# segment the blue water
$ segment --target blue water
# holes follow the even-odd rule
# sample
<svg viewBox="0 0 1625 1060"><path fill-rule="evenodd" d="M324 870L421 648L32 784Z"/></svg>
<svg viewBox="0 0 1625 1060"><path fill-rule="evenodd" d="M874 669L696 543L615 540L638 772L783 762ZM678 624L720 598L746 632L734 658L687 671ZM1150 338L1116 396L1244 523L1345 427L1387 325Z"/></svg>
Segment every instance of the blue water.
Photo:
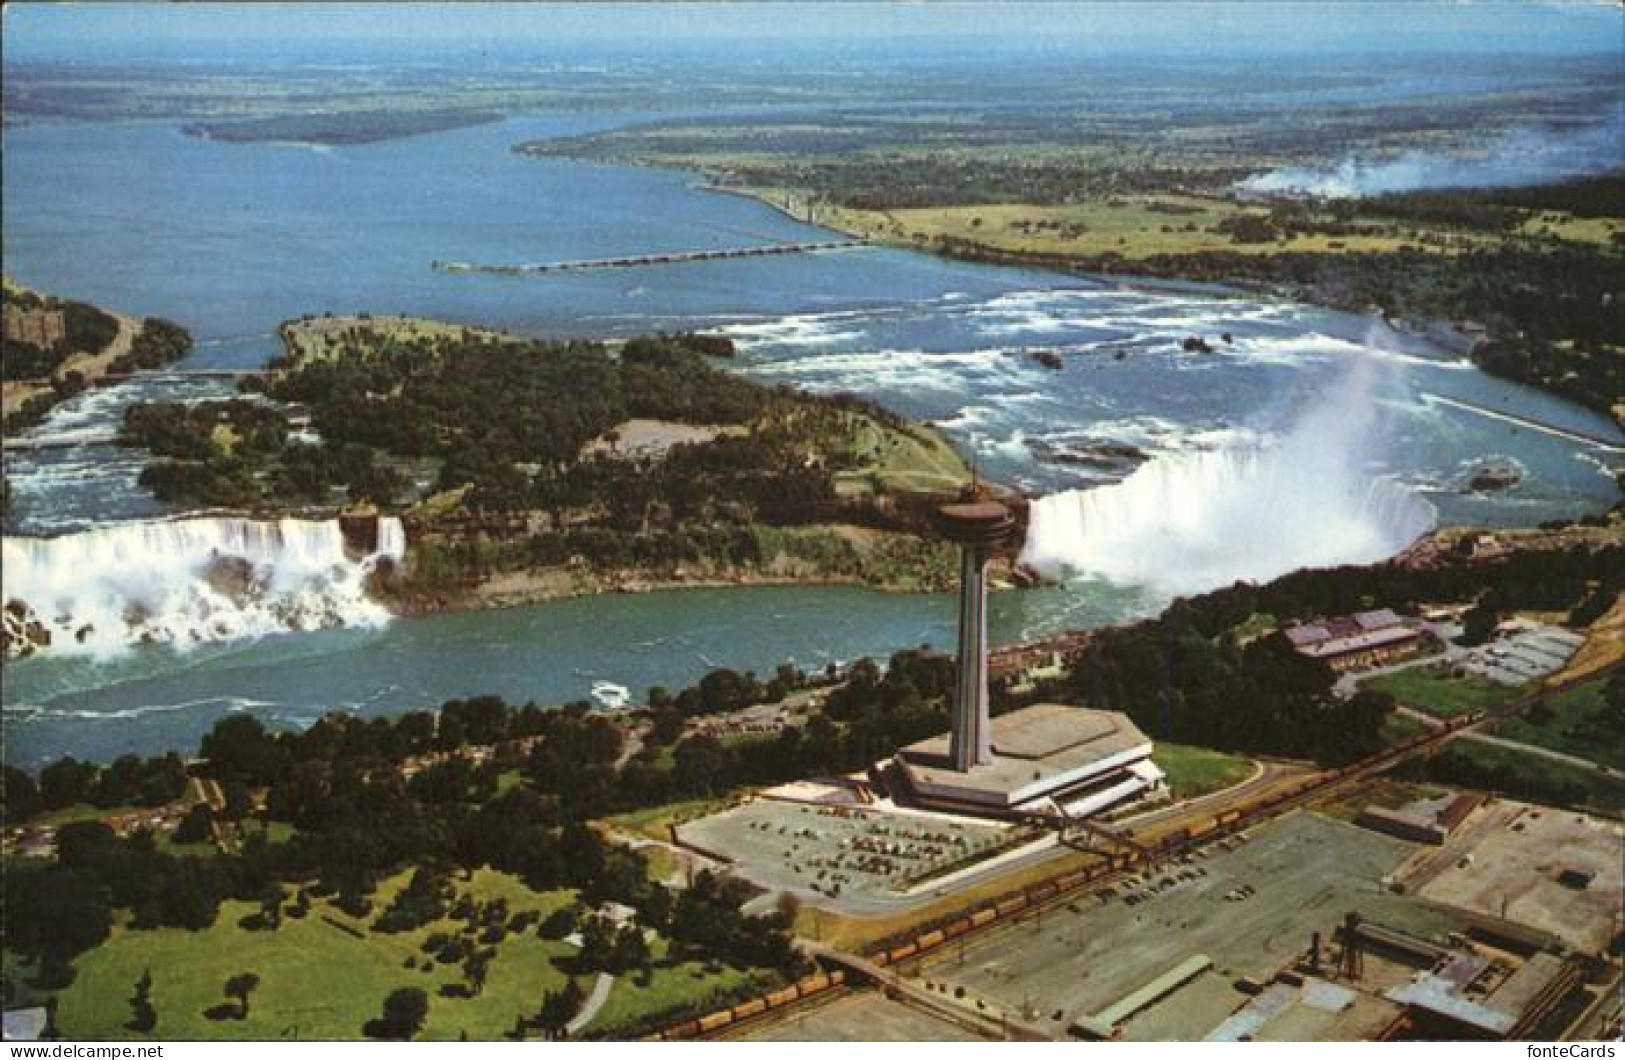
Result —
<svg viewBox="0 0 1625 1060"><path fill-rule="evenodd" d="M595 335L643 330L697 317L807 312L839 306L885 304L967 287L988 293L1055 281L893 251L863 250L796 259L746 259L682 265L655 272L617 271L525 277L437 273L433 260L517 263L828 238L828 234L743 198L692 190L693 174L525 157L509 149L523 141L581 133L653 117L633 114L534 117L369 145L337 148L274 144L224 144L191 137L163 122L43 124L5 130L5 249L8 272L21 282L133 312L182 320L203 342L197 365L254 365L267 354L274 325L304 313L402 312L553 334Z"/></svg>
<svg viewBox="0 0 1625 1060"><path fill-rule="evenodd" d="M451 697L494 692L514 702L562 703L586 698L594 680L610 680L641 693L654 684L681 689L721 664L768 674L785 661L815 672L830 664L927 644L946 650L953 644L956 601L950 596L881 593L846 587L757 587L688 590L576 599L535 607L396 620L384 629L277 635L252 643L209 645L183 654L164 649L134 652L110 662L30 659L6 666L5 761L33 767L66 753L103 760L125 753L194 745L197 736L227 713L249 710L269 726L305 725L332 709L371 716L436 705ZM989 603L990 635L995 645L1024 640L1059 627L1086 627L1149 609L1149 600L1130 590L1104 588L1088 596L1057 589L994 594Z"/></svg>

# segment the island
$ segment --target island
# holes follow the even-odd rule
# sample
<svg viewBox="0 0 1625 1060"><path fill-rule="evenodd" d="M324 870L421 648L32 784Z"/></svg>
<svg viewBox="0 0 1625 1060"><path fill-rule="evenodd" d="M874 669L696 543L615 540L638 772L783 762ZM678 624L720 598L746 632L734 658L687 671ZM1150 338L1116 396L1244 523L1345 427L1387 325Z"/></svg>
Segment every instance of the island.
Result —
<svg viewBox="0 0 1625 1060"><path fill-rule="evenodd" d="M713 363L733 350L725 338L691 334L653 335L612 343L543 341L416 317L308 317L282 325L285 352L235 398L192 403L148 402L126 410L119 441L152 454L140 482L169 504L271 514L339 510L398 514L410 543L404 564L376 574L373 589L398 612L511 605L592 592L686 585L848 582L908 591L940 588L952 580L952 556L928 536L922 498L953 491L971 478L965 463L938 432L851 395L816 396L758 383Z"/></svg>
<svg viewBox="0 0 1625 1060"><path fill-rule="evenodd" d="M56 404L103 382L114 382L138 370L157 368L180 359L191 347L191 337L183 327L161 318L136 319L75 300L43 295L16 284L5 277L0 317L3 322L3 355L0 359L0 377L3 381L3 433L8 439L38 425Z"/></svg>

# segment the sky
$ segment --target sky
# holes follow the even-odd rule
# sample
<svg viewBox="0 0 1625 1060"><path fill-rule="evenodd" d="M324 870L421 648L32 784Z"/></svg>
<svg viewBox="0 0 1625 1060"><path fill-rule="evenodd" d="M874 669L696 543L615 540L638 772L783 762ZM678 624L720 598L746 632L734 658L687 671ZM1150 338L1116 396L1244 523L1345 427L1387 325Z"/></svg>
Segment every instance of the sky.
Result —
<svg viewBox="0 0 1625 1060"><path fill-rule="evenodd" d="M4 15L7 59L100 59L161 55L208 57L211 52L365 49L368 44L507 50L592 44L602 47L697 46L733 42L832 42L883 47L933 40L971 49L991 40L1017 40L1087 54L1146 55L1405 52L1625 53L1625 10L1618 3L1395 0L1147 2L1104 0L1092 3L966 3L482 4L309 4L7 3Z"/></svg>

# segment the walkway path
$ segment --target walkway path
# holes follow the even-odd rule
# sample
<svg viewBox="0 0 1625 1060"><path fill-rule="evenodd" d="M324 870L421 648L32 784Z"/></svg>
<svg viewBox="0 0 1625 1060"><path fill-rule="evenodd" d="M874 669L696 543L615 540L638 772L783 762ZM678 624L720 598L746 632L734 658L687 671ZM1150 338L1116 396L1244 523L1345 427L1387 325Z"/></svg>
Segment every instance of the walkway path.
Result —
<svg viewBox="0 0 1625 1060"><path fill-rule="evenodd" d="M566 1026L567 1034L573 1036L585 1028L591 1023L608 999L615 980L614 976L607 973L599 973L592 989L579 1012Z"/></svg>
<svg viewBox="0 0 1625 1060"><path fill-rule="evenodd" d="M1540 746L1475 731L1467 731L1462 734L1462 738L1542 757L1568 765L1597 772L1606 776L1619 776L1618 771L1595 761Z"/></svg>

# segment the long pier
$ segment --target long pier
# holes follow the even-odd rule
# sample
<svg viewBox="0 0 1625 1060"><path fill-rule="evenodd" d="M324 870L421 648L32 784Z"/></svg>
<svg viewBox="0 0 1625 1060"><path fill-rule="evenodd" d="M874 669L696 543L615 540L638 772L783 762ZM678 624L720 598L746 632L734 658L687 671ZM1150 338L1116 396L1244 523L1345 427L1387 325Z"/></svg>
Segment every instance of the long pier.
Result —
<svg viewBox="0 0 1625 1060"><path fill-rule="evenodd" d="M772 244L592 259L582 259L510 265L500 265L434 260L431 267L439 271L453 273L484 273L514 275L616 269L742 258L815 253L868 246L864 240L842 240Z"/></svg>

